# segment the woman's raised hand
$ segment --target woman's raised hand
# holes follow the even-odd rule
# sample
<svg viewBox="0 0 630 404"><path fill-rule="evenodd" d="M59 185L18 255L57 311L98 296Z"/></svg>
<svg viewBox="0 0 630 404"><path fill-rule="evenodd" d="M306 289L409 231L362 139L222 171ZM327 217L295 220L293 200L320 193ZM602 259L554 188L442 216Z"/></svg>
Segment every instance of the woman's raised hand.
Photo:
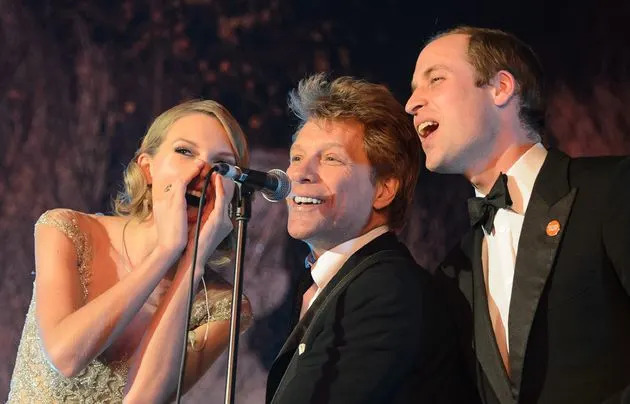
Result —
<svg viewBox="0 0 630 404"><path fill-rule="evenodd" d="M221 241L233 230L233 224L228 214L228 208L232 195L233 185L215 172L211 173L211 182L206 193L206 202L203 209L199 239L196 270L201 272L198 274L201 275L205 264ZM192 256L194 248L194 228L189 229L189 239L185 254L187 264L192 264ZM229 195L226 194L226 187L229 191Z"/></svg>
<svg viewBox="0 0 630 404"><path fill-rule="evenodd" d="M188 242L188 233L186 193L188 184L201 173L204 166L204 162L196 159L193 164L177 172L158 172L153 178L152 193L153 209L153 217L157 230L157 246L162 248L167 252L178 257L182 253Z"/></svg>

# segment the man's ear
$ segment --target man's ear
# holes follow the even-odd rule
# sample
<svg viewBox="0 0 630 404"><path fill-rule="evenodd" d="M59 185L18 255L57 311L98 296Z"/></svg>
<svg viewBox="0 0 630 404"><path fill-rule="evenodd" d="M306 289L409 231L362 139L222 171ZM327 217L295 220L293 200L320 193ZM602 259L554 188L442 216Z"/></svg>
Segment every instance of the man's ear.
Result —
<svg viewBox="0 0 630 404"><path fill-rule="evenodd" d="M504 107L513 97L516 93L518 84L512 74L505 70L500 70L490 82L490 84L495 105L499 107Z"/></svg>
<svg viewBox="0 0 630 404"><path fill-rule="evenodd" d="M147 184L152 184L151 166L152 161L152 157L146 153L142 153L137 157L136 162L142 172L143 175Z"/></svg>
<svg viewBox="0 0 630 404"><path fill-rule="evenodd" d="M386 179L377 181L376 188L375 197L373 203L373 208L377 210L383 209L388 206L392 202L396 195L400 185L400 183L398 179L391 177Z"/></svg>

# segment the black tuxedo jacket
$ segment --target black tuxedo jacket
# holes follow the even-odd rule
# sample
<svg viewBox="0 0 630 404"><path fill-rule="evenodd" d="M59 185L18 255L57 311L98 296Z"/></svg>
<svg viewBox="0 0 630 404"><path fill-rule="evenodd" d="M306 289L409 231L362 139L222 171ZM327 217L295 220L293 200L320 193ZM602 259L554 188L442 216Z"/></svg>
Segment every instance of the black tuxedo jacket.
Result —
<svg viewBox="0 0 630 404"><path fill-rule="evenodd" d="M478 225L468 233L435 273L445 289L459 329L460 345L468 359L469 371L475 375L482 400L486 403L630 403L630 275L630 159L618 157L584 158L572 159L558 151L550 150L535 182L524 220L517 253L509 315L509 361L512 375L509 379L502 363L489 317L486 290L481 261L482 229ZM560 233L548 232L547 226L554 219L560 223Z"/></svg>
<svg viewBox="0 0 630 404"><path fill-rule="evenodd" d="M452 319L441 314L445 307L436 294L429 274L417 265L404 245L398 242L393 233L387 233L375 239L353 254L318 296L301 320L295 325L270 370L267 385L267 401L275 404L314 403L468 403L471 383L465 384L459 379L463 374L463 361L458 355L456 347L457 340ZM301 307L301 296L297 297L296 307Z"/></svg>

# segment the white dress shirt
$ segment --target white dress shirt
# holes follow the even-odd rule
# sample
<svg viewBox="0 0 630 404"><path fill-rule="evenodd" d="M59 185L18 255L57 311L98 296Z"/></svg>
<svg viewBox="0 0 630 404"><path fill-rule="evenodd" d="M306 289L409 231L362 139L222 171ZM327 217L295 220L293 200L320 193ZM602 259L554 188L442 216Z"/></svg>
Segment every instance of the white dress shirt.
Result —
<svg viewBox="0 0 630 404"><path fill-rule="evenodd" d="M331 249L324 252L311 266L311 273L314 283L304 295L307 299L303 300L300 317L304 314L315 300L322 290L337 273L348 259L358 250L376 238L389 231L388 226L382 225L356 238L346 241Z"/></svg>
<svg viewBox="0 0 630 404"><path fill-rule="evenodd" d="M507 186L513 203L511 208L498 210L494 219L494 231L489 234L484 230L484 249L482 259L488 295L490 316L502 356L508 372L507 354L509 353L509 331L508 327L509 311L517 252L524 217L531 195L535 180L547 155L547 150L538 142L519 158L506 173L508 179ZM476 195L482 197L486 196L475 189Z"/></svg>

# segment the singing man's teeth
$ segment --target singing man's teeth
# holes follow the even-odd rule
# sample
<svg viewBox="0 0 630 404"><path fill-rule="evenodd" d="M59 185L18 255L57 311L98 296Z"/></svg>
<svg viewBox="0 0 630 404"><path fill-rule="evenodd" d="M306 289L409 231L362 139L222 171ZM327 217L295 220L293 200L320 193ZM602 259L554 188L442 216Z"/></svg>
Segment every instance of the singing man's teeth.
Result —
<svg viewBox="0 0 630 404"><path fill-rule="evenodd" d="M295 196L294 198L294 202L298 204L321 204L323 201L319 199L308 197L299 196Z"/></svg>
<svg viewBox="0 0 630 404"><path fill-rule="evenodd" d="M437 127L438 125L438 123L434 121L424 121L418 125L416 129L419 134L424 134L426 129L432 127Z"/></svg>
<svg viewBox="0 0 630 404"><path fill-rule="evenodd" d="M191 190L187 192L187 193L196 197L200 198L202 194L200 191L195 190Z"/></svg>

